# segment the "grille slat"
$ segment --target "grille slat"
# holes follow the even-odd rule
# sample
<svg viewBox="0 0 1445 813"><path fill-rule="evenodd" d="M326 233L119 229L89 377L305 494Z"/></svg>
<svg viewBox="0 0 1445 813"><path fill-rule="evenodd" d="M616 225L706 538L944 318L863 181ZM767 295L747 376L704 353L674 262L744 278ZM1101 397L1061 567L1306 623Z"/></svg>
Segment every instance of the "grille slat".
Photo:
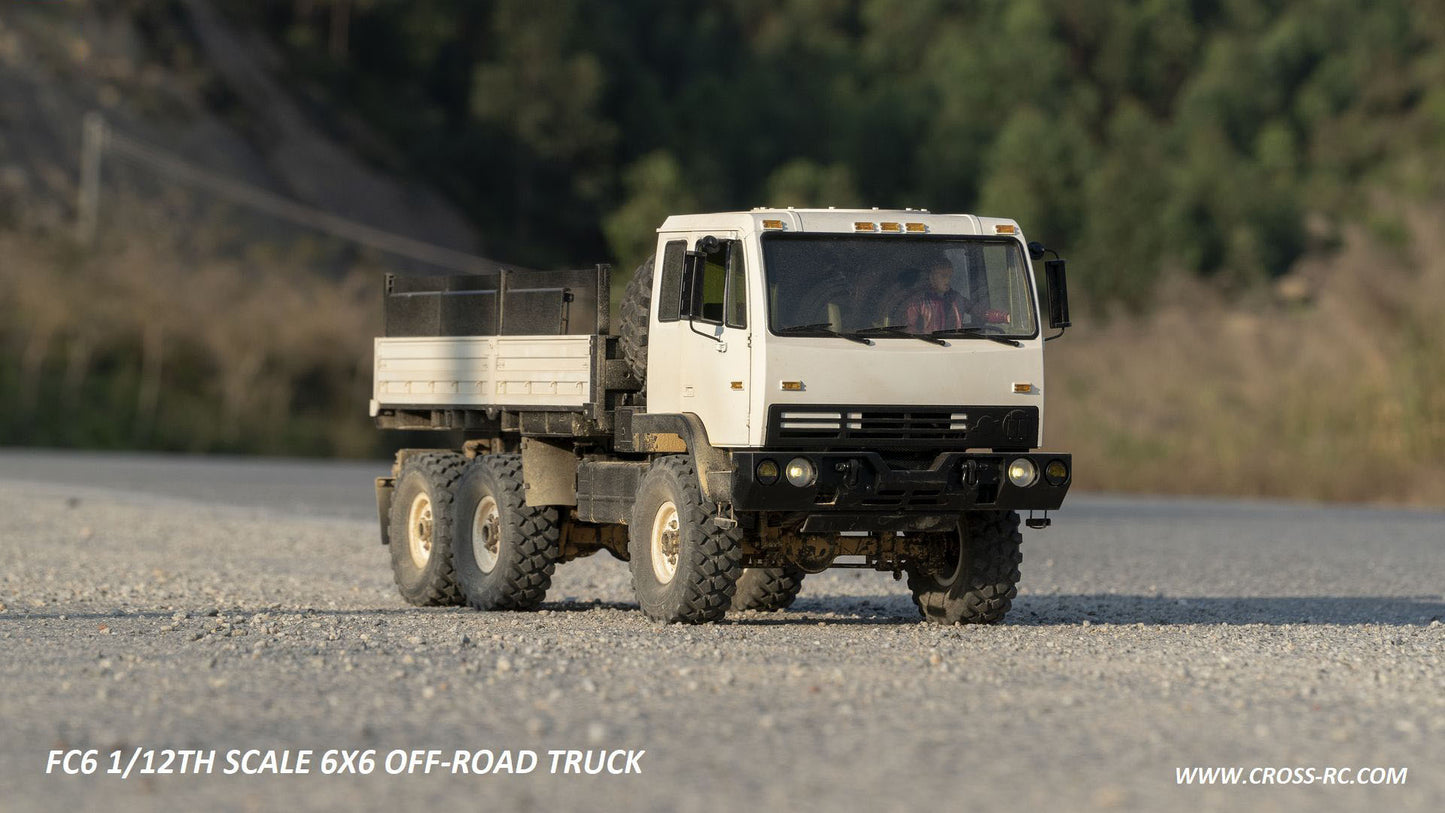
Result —
<svg viewBox="0 0 1445 813"><path fill-rule="evenodd" d="M962 449L968 448L1030 447L1036 439L1038 416L1037 407L969 406L956 405L927 408L904 406L857 407L842 405L821 405L810 407L777 405L770 408L768 443L785 445L791 442L805 448L852 446L867 448Z"/></svg>
<svg viewBox="0 0 1445 813"><path fill-rule="evenodd" d="M880 439L966 439L968 432L966 422L959 420L961 414L952 409L901 412L890 410L850 410L845 413L833 412L808 413L800 410L790 410L782 413L778 425L780 439L804 436L815 439L820 432L831 432L839 438Z"/></svg>

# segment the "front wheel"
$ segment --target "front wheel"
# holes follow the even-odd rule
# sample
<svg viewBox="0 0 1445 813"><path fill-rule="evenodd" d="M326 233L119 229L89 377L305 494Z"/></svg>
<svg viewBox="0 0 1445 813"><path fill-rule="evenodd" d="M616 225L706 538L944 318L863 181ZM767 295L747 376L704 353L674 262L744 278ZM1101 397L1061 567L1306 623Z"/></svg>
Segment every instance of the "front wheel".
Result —
<svg viewBox="0 0 1445 813"><path fill-rule="evenodd" d="M1005 617L1017 592L1022 556L1018 513L1011 512L969 512L961 517L955 530L945 535L946 565L939 573L913 568L908 570L908 583L915 603L924 619L939 624L995 624Z"/></svg>
<svg viewBox="0 0 1445 813"><path fill-rule="evenodd" d="M713 514L703 498L693 463L685 456L660 457L648 470L639 488L629 529L629 556L634 589L644 614L666 623L704 623L721 619L728 609L742 566L742 549L740 535L736 528L724 529L712 522Z"/></svg>

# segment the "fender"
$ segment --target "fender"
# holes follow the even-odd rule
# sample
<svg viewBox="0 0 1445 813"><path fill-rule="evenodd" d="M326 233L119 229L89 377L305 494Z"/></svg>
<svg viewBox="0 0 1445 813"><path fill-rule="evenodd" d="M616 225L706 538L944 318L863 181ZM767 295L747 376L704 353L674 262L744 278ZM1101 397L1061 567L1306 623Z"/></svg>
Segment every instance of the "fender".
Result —
<svg viewBox="0 0 1445 813"><path fill-rule="evenodd" d="M732 503L732 466L730 452L712 446L702 422L695 413L643 413L633 415L631 424L634 447L637 451L652 453L690 453L699 478L704 498L711 502Z"/></svg>

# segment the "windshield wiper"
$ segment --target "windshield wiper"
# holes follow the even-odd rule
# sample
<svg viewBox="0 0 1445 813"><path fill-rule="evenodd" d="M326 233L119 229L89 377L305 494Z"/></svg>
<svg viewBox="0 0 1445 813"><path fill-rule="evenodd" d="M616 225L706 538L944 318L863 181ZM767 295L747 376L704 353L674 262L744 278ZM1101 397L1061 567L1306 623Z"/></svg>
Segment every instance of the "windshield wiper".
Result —
<svg viewBox="0 0 1445 813"><path fill-rule="evenodd" d="M947 344L942 339L929 335L919 334L908 331L905 325L884 325L880 326L861 329L855 332L859 336L876 334L912 338L935 344L942 345Z"/></svg>
<svg viewBox="0 0 1445 813"><path fill-rule="evenodd" d="M778 335L800 334L807 333L820 333L828 336L839 337L872 346L873 342L869 339L857 334L843 333L833 330L830 323L819 323L800 325L795 325L776 329L772 332Z"/></svg>
<svg viewBox="0 0 1445 813"><path fill-rule="evenodd" d="M980 328L959 328L934 331L930 334L934 337L943 338L955 338L984 339L1020 348L1023 344L1019 341L992 334L986 333Z"/></svg>

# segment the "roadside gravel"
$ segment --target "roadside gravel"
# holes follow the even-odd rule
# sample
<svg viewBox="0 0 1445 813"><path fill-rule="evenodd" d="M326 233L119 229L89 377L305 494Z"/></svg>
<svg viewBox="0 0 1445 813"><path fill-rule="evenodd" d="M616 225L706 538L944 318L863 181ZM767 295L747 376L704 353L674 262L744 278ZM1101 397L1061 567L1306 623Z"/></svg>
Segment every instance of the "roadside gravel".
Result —
<svg viewBox="0 0 1445 813"><path fill-rule="evenodd" d="M625 809L629 810L1015 808L1021 809L1445 809L1445 514L1292 505L1077 497L1047 532L1026 532L1023 591L1003 626L941 628L918 623L905 588L886 574L843 570L809 578L792 612L738 615L706 627L659 627L636 611L625 565L604 555L562 566L544 611L521 615L407 607L397 599L371 514L369 466L185 460L0 452L0 693L0 809L295 808ZM241 776L46 776L50 748L136 748L377 749L379 759L393 749L530 749L542 753L542 768L529 776ZM1408 767L1407 784L1391 787L1180 787L1176 767ZM641 775L548 775L547 749L645 749Z"/></svg>

